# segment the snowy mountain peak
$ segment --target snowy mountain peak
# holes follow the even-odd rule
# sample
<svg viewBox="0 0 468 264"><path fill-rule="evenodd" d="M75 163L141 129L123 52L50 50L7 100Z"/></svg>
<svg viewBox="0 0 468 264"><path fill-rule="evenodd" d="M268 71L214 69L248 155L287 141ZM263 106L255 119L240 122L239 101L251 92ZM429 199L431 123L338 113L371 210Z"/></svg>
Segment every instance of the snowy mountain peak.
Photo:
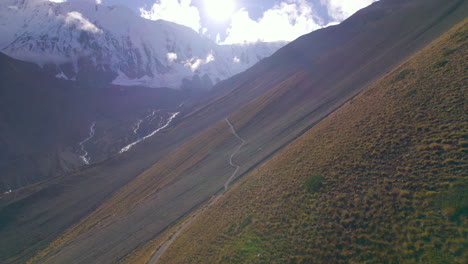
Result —
<svg viewBox="0 0 468 264"><path fill-rule="evenodd" d="M123 85L141 85L145 86L179 88L187 81L201 80L205 87L243 71L252 66L261 59L269 56L286 43L261 43L246 45L218 45L187 27L161 20L153 21L142 18L126 7L97 5L90 1L79 1L56 3L44 0L5 0L0 5L0 15L3 19L0 23L0 51L15 58L36 63L48 69L59 78L83 80L99 78L106 82Z"/></svg>

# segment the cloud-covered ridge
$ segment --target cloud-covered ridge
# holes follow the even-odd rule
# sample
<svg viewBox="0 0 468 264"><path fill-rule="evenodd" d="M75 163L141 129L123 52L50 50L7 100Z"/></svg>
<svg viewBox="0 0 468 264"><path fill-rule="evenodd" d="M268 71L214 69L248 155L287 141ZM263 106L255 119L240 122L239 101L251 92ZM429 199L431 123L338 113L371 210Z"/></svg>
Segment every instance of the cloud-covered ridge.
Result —
<svg viewBox="0 0 468 264"><path fill-rule="evenodd" d="M81 13L74 11L73 12L69 12L64 19L66 24L69 25L75 25L78 29L86 31L89 31L93 33L102 33L102 30L101 30L88 20L86 18L85 19Z"/></svg>
<svg viewBox="0 0 468 264"><path fill-rule="evenodd" d="M200 31L201 27L200 16L199 12L197 8L191 5L191 0L161 0L155 2L152 7L148 11L141 7L140 10L141 16L147 19L154 20L162 19L168 21L172 22L189 27L198 32Z"/></svg>
<svg viewBox="0 0 468 264"><path fill-rule="evenodd" d="M321 20L315 13L312 4L305 0L286 0L274 5L271 9L267 10L260 19L256 21L250 18L247 10L241 9L233 15L231 24L227 31L227 35L224 44L264 41L264 42L283 41L291 41L302 35L309 33L314 30L320 28Z"/></svg>
<svg viewBox="0 0 468 264"><path fill-rule="evenodd" d="M340 22L344 20L359 10L379 0L320 0L322 5L326 6L328 11L328 15L333 19Z"/></svg>

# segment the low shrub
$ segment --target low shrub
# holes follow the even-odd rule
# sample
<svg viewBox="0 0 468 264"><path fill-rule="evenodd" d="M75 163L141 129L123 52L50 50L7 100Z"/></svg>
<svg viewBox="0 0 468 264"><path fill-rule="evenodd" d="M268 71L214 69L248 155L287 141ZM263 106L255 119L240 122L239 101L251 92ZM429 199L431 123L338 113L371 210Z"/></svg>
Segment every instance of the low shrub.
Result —
<svg viewBox="0 0 468 264"><path fill-rule="evenodd" d="M316 192L323 186L323 182L324 178L323 175L319 174L315 174L307 178L304 184L304 186L307 192L311 193L315 193Z"/></svg>

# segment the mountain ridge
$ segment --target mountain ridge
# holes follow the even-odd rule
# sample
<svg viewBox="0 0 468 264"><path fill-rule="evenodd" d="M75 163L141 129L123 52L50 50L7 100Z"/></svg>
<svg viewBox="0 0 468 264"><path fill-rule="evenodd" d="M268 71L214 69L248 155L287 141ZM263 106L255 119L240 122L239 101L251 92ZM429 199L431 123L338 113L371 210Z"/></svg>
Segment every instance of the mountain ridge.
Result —
<svg viewBox="0 0 468 264"><path fill-rule="evenodd" d="M67 262L87 263L92 262L112 263L122 258L131 251L160 235L223 188L224 181L232 174L233 169L227 161L238 142L231 134L223 118L228 117L241 137L249 142L236 154L236 164L242 164L240 175L256 167L311 126L419 49L459 21L466 13L466 3L448 15L446 11L460 1L411 1L412 9L402 1L385 0L373 5L368 14L365 10L351 17L349 23L315 32L297 40L245 72L218 84L211 100L184 114L167 130L126 152L45 187L43 193L53 193L54 187L63 187L62 193L52 195L59 205L51 209L47 198L40 197L18 209L17 214L33 211L25 224L20 219L9 222L1 232L1 236L17 242L17 246L0 252L2 256L13 255L12 263L17 263L36 255L36 260L60 263ZM40 232L52 214L56 225L47 229L49 236L44 239L31 231ZM25 247L30 251L16 255L8 252ZM392 10L383 17L381 10ZM440 18L434 26L430 26L436 18ZM73 185L61 184L72 180ZM15 230L15 237L7 230ZM30 240L24 243L23 236ZM39 255L35 254L45 248Z"/></svg>
<svg viewBox="0 0 468 264"><path fill-rule="evenodd" d="M352 262L445 263L464 263L468 257L463 250L465 240L467 199L465 191L467 185L464 153L466 149L466 79L465 81L468 20L465 19L446 34L407 60L303 135L273 158L245 177L214 206L209 209L179 236L161 259L161 263L226 263L230 262L251 263L348 263ZM146 253L137 252L124 263L146 263L148 253L157 248L159 244L153 244L153 248L146 248ZM320 181L315 187L308 186L308 178ZM172 231L162 236L170 236Z"/></svg>
<svg viewBox="0 0 468 264"><path fill-rule="evenodd" d="M104 6L85 1L55 3L44 0L9 0L2 2L2 16L5 20L0 25L0 33L3 37L0 46L1 51L14 58L36 63L43 66L53 75L59 78L74 80L83 80L90 78L106 83L129 86L138 85L154 87L209 89L216 83L243 71L250 67L263 58L268 57L286 42L225 45L218 45L187 27L163 20L151 21L138 16L124 6Z"/></svg>
<svg viewBox="0 0 468 264"><path fill-rule="evenodd" d="M0 77L2 81L0 85L0 135L0 145L3 149L0 153L0 194L75 171L86 165L80 156L89 153L87 160L95 163L114 155L123 147L134 141L140 134L144 136L159 127L157 117L166 118L168 112L178 109L180 104L187 99L188 94L180 90L165 88L124 87L112 85L108 87L96 89L83 87L77 82L54 78L45 73L40 67L34 64L16 60L0 53ZM145 119L136 134L132 126L140 119L146 117L157 109L152 119ZM90 140L83 142L90 135L90 125L96 122L96 135Z"/></svg>

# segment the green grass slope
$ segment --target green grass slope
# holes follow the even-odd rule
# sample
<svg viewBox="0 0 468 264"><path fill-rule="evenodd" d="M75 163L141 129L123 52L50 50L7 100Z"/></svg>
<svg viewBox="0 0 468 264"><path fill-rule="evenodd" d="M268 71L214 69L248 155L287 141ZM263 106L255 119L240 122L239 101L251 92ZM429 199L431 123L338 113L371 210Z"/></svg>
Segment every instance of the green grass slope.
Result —
<svg viewBox="0 0 468 264"><path fill-rule="evenodd" d="M466 191L468 187L468 136L467 93L468 19L414 56L322 121L270 160L244 178L219 201L180 235L162 258L160 263L466 263L468 259L466 248L468 227L468 199Z"/></svg>

